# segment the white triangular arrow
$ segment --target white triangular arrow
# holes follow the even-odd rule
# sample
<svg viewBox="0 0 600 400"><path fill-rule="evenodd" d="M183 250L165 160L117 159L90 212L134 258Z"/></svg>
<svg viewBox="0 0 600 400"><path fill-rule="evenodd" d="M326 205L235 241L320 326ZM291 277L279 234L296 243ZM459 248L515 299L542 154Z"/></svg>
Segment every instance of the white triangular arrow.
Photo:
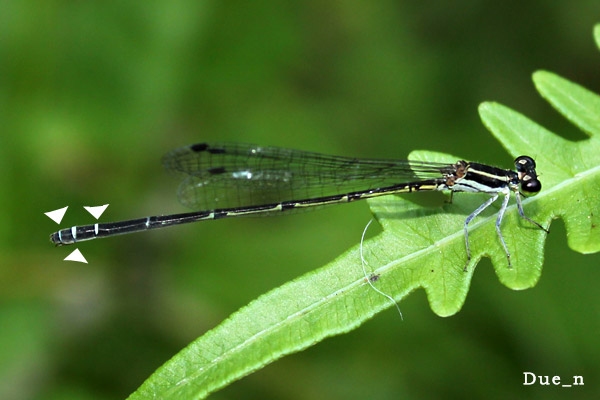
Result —
<svg viewBox="0 0 600 400"><path fill-rule="evenodd" d="M93 206L95 207L88 206L84 206L84 210L85 209L93 216L97 219L99 218L109 205L110 204L106 204L102 206Z"/></svg>
<svg viewBox="0 0 600 400"><path fill-rule="evenodd" d="M84 256L82 254L78 249L75 249L74 251L67 256L64 260L67 261L71 261L85 263L87 264L88 263Z"/></svg>
<svg viewBox="0 0 600 400"><path fill-rule="evenodd" d="M61 222L68 208L68 206L66 206L66 207L52 211L44 213L46 215L51 219L58 224Z"/></svg>

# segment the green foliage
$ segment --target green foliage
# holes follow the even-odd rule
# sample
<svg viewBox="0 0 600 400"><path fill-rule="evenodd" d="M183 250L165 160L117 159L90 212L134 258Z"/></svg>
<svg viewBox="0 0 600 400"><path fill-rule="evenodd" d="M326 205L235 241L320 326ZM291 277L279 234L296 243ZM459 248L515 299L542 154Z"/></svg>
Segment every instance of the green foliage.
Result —
<svg viewBox="0 0 600 400"><path fill-rule="evenodd" d="M201 398L285 355L302 350L330 336L350 331L380 311L391 306L390 300L371 288L362 271L360 249L357 245L329 264L284 285L260 297L184 349L146 381L130 398ZM512 255L512 268L508 267L506 257L494 229L496 215L492 210L477 218L470 226L472 258L467 271L462 271L466 260L462 227L465 217L485 199L485 195L457 194L453 203L440 201L437 207L423 207L413 202L422 199L419 195L382 197L370 201L371 208L384 231L363 243L368 272L378 277L372 284L399 301L416 288L424 288L433 311L440 316L448 316L458 312L464 302L478 261L485 256L489 257L501 282L511 289L525 289L534 286L541 275L544 242L546 233L520 218L514 204L507 210L502 230ZM542 192L524 202L525 213L546 227L557 217L565 221L569 246L575 251L589 253L600 251L600 143L600 97L575 84L547 72L538 72L533 75L536 88L556 109L589 136L587 140L576 142L564 140L516 112L496 103L483 103L479 110L483 122L513 157L527 153L535 158L543 185ZM458 157L428 152L415 152L410 157L435 161L455 161ZM600 44L600 26L595 29L596 42Z"/></svg>

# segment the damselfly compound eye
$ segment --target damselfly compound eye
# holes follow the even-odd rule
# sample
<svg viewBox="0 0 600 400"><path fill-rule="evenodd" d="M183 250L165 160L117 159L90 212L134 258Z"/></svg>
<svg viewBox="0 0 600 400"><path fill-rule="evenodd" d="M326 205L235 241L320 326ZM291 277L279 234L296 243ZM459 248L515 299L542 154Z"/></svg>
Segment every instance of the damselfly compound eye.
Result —
<svg viewBox="0 0 600 400"><path fill-rule="evenodd" d="M541 191L542 186L540 181L537 179L531 179L529 176L530 180L522 179L520 187L521 189L521 193L526 196L531 196L536 194ZM527 174L526 177L528 177Z"/></svg>
<svg viewBox="0 0 600 400"><path fill-rule="evenodd" d="M536 169L536 165L535 161L530 157L528 156L520 156L515 159L515 166L517 171L520 172L528 172Z"/></svg>

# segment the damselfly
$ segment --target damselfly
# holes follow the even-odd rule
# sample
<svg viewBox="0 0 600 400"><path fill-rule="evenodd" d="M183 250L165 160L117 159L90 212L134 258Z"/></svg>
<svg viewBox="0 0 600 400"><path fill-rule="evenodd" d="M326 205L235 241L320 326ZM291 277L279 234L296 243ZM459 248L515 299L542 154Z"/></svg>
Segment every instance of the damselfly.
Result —
<svg viewBox="0 0 600 400"><path fill-rule="evenodd" d="M516 157L514 171L462 160L450 164L416 161L348 158L274 147L263 147L249 144L201 143L174 150L162 158L165 168L183 175L183 180L179 187L178 196L182 204L201 211L179 214L147 217L131 220L72 227L53 233L49 238L55 245L66 245L93 239L143 231L199 221L241 216L279 213L319 206L349 202L386 195L429 190L457 192L488 193L491 197L465 218L463 225L468 265L471 256L468 234L468 224L502 195L502 203L497 215L495 228L510 265L510 253L501 231L501 223L509 202L511 192L515 194L518 211L521 217L547 232L543 226L526 216L523 210L521 196L536 195L541 189L541 184L537 177L535 160L528 156Z"/></svg>

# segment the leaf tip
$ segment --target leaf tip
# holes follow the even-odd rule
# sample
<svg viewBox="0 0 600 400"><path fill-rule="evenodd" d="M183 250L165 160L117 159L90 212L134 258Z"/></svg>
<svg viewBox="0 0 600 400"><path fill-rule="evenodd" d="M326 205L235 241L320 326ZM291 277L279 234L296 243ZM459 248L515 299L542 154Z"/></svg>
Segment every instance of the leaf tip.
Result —
<svg viewBox="0 0 600 400"><path fill-rule="evenodd" d="M498 106L498 103L493 101L486 101L481 103L480 103L478 107L478 113L482 116L491 112Z"/></svg>
<svg viewBox="0 0 600 400"><path fill-rule="evenodd" d="M555 75L550 72L545 70L536 70L532 75L532 79L533 81L536 85L554 76Z"/></svg>
<svg viewBox="0 0 600 400"><path fill-rule="evenodd" d="M549 71L543 70L537 70L532 75L532 79L535 87L538 92L543 96L547 88L551 86L555 85L564 80L557 75Z"/></svg>
<svg viewBox="0 0 600 400"><path fill-rule="evenodd" d="M485 110L489 108L490 104L491 103L486 101L479 104L478 109L479 113L485 112Z"/></svg>

